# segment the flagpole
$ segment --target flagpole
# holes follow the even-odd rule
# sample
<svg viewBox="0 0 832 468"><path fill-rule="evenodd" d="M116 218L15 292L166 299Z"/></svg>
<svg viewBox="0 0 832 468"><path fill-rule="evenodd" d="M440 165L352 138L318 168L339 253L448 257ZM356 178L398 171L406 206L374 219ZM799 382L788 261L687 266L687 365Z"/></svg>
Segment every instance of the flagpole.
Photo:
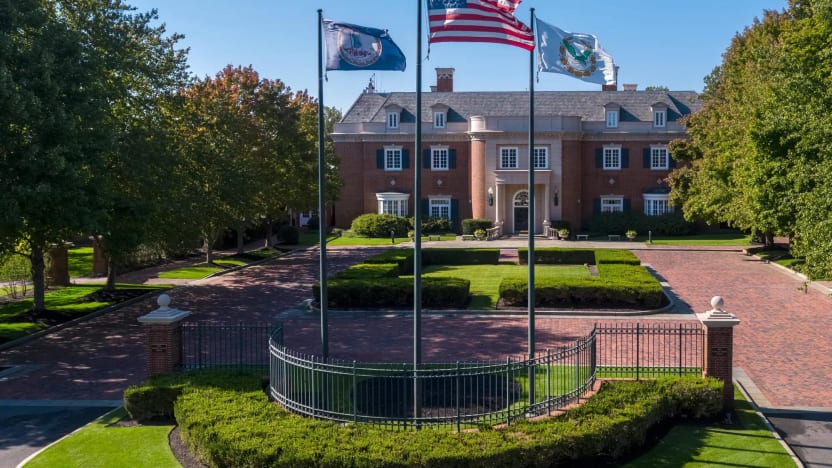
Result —
<svg viewBox="0 0 832 468"><path fill-rule="evenodd" d="M422 415L421 400L421 387L418 377L418 369L422 361L421 334L421 324L422 290L421 284L422 264L421 239L421 170L422 166L420 158L422 157L421 143L422 123L421 118L422 88L422 59L422 0L417 0L417 10L416 75L415 143L413 163L414 171L414 289L413 347L414 353L413 357L414 363L413 412L417 429Z"/></svg>
<svg viewBox="0 0 832 468"><path fill-rule="evenodd" d="M528 352L530 365L528 370L529 386L529 409L531 410L535 402L535 367L534 363L535 353L535 264L534 244L535 218L535 195L534 184L535 180L534 161L534 119L535 115L534 104L534 77L535 47L530 51L529 70L529 132L528 137L529 157L528 162L529 166L528 175L529 194L528 211L529 226L528 235ZM535 18L535 9L530 7L531 21L530 26L534 38Z"/></svg>
<svg viewBox="0 0 832 468"><path fill-rule="evenodd" d="M323 89L323 54L322 31L322 9L318 9L318 135L318 202L320 269L319 273L320 285L320 320L321 342L321 356L325 363L328 359L329 349L328 324L327 262L326 247L325 185L325 162L324 139L324 112Z"/></svg>

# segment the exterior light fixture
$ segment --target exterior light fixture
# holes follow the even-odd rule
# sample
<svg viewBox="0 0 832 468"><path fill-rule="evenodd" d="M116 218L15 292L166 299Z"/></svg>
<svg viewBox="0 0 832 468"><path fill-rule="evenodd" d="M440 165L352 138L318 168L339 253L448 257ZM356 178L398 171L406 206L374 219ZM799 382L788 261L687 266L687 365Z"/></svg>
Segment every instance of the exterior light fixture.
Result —
<svg viewBox="0 0 832 468"><path fill-rule="evenodd" d="M489 186L487 193L487 200L488 206L493 206L494 204L494 196L493 189Z"/></svg>
<svg viewBox="0 0 832 468"><path fill-rule="evenodd" d="M559 195L557 190L555 190L553 197L553 204L554 206L558 206L559 204Z"/></svg>

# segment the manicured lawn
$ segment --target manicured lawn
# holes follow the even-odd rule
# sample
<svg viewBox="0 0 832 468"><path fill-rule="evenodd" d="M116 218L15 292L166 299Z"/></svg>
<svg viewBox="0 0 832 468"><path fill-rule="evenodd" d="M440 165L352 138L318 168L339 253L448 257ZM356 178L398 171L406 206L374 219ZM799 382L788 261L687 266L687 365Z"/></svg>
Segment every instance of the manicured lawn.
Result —
<svg viewBox="0 0 832 468"><path fill-rule="evenodd" d="M232 257L221 259L215 259L213 263L217 266L209 265L205 263L195 265L176 269L160 273L157 277L168 279L202 279L214 273L220 272L226 269L247 264L248 262L245 260Z"/></svg>
<svg viewBox="0 0 832 468"><path fill-rule="evenodd" d="M153 467L160 468L181 466L171 452L168 442L168 435L173 425L156 425L123 427L113 426L127 414L122 408L106 415L50 447L26 464L26 467L82 467L86 468L97 467L105 468L116 467Z"/></svg>
<svg viewBox="0 0 832 468"><path fill-rule="evenodd" d="M345 236L329 236L327 239L327 245L339 246L348 245L393 245L409 242L412 240L407 237L395 237L393 243L389 237L381 238L376 238ZM317 245L319 240L317 232L309 232L307 233L301 233L299 243L301 245ZM456 234L444 234L439 237L441 241L456 240ZM435 241L435 236L430 241L428 236L423 235L422 242Z"/></svg>
<svg viewBox="0 0 832 468"><path fill-rule="evenodd" d="M751 245L751 235L738 232L730 232L728 233L718 233L704 234L692 236L674 236L670 237L658 236L653 236L653 244L658 245L731 245L744 246Z"/></svg>
<svg viewBox="0 0 832 468"><path fill-rule="evenodd" d="M436 265L424 267L423 276L430 277L455 277L471 280L469 309L475 310L496 309L499 296L499 285L504 278L526 278L528 274L528 267L524 265ZM582 265L535 265L535 277L548 277L553 276L575 278L590 278L589 269Z"/></svg>
<svg viewBox="0 0 832 468"><path fill-rule="evenodd" d="M688 468L721 466L744 467L792 467L796 465L780 444L766 428L763 422L737 389L734 394L737 419L732 425L683 423L674 426L666 436L653 448L632 462L623 466L631 468L649 468L661 466L684 467Z"/></svg>
<svg viewBox="0 0 832 468"><path fill-rule="evenodd" d="M66 320L82 316L112 304L113 302L88 300L87 296L102 289L103 284L86 284L71 286L56 290L47 291L45 295L45 306L51 312ZM12 340L30 334L46 327L47 323L35 322L26 319L25 315L31 310L33 303L32 298L27 298L19 301L0 304L0 342ZM169 287L165 285L147 285L117 284L117 289L141 289L154 290Z"/></svg>
<svg viewBox="0 0 832 468"><path fill-rule="evenodd" d="M93 256L93 247L80 247L69 249L68 252L69 274L71 278L86 277L92 276Z"/></svg>

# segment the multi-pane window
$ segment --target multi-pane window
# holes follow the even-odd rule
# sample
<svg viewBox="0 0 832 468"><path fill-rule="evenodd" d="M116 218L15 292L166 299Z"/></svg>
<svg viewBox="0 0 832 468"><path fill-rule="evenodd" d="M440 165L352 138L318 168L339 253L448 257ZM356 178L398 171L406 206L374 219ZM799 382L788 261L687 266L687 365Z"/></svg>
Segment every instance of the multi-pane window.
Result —
<svg viewBox="0 0 832 468"><path fill-rule="evenodd" d="M606 128L617 128L619 119L619 111L615 110L606 111Z"/></svg>
<svg viewBox="0 0 832 468"><path fill-rule="evenodd" d="M668 152L666 147L652 147L650 151L650 169L667 169L669 161L668 158Z"/></svg>
<svg viewBox="0 0 832 468"><path fill-rule="evenodd" d="M408 203L409 195L404 193L390 192L388 193L377 193L376 195L378 202L378 214L390 214L398 216L408 216Z"/></svg>
<svg viewBox="0 0 832 468"><path fill-rule="evenodd" d="M668 195L645 195L644 202L644 211L647 216L656 216L668 213L673 212L673 207L669 204Z"/></svg>
<svg viewBox="0 0 832 468"><path fill-rule="evenodd" d="M449 170L449 152L448 148L433 148L431 151L431 170Z"/></svg>
<svg viewBox="0 0 832 468"><path fill-rule="evenodd" d="M549 167L548 158L548 147L534 147L534 169L545 169Z"/></svg>
<svg viewBox="0 0 832 468"><path fill-rule="evenodd" d="M653 114L654 123L654 127L665 127L666 121L666 117L667 113L666 110L656 110Z"/></svg>
<svg viewBox="0 0 832 468"><path fill-rule="evenodd" d="M518 152L517 148L513 147L505 147L500 149L500 169L514 169L518 168Z"/></svg>
<svg viewBox="0 0 832 468"><path fill-rule="evenodd" d="M621 169L621 147L604 147L603 152L603 169Z"/></svg>
<svg viewBox="0 0 832 468"><path fill-rule="evenodd" d="M446 117L444 112L435 112L434 115L434 127L437 128L445 128L445 125Z"/></svg>
<svg viewBox="0 0 832 468"><path fill-rule="evenodd" d="M444 218L451 219L451 203L450 198L431 198L429 201L429 212L431 217L436 218Z"/></svg>
<svg viewBox="0 0 832 468"><path fill-rule="evenodd" d="M623 212L623 197L601 197L601 212L606 213Z"/></svg>
<svg viewBox="0 0 832 468"><path fill-rule="evenodd" d="M388 112L387 117L387 128L391 129L395 129L399 128L399 113L397 112Z"/></svg>
<svg viewBox="0 0 832 468"><path fill-rule="evenodd" d="M402 170L402 152L401 148L386 148L384 154L384 166L385 170Z"/></svg>

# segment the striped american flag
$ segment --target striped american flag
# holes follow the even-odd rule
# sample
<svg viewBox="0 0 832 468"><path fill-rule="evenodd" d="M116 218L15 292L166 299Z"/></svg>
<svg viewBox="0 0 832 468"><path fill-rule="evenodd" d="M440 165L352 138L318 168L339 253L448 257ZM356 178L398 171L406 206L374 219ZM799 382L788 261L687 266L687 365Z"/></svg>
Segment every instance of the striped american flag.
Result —
<svg viewBox="0 0 832 468"><path fill-rule="evenodd" d="M534 50L534 37L531 29L526 25L515 18L514 12L521 0L428 0L428 11L430 36L429 43L446 42L483 42L513 45L528 50Z"/></svg>

